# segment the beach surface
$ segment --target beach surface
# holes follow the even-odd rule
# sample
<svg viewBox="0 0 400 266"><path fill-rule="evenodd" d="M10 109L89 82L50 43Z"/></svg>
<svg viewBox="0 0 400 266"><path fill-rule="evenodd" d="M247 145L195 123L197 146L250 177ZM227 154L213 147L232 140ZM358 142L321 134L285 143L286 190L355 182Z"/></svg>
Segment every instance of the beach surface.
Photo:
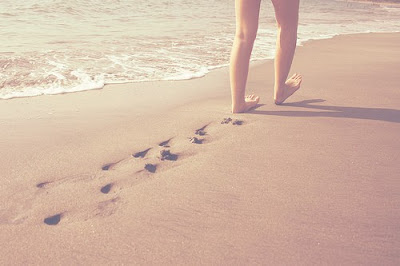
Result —
<svg viewBox="0 0 400 266"><path fill-rule="evenodd" d="M67 94L0 100L0 265L33 264L52 265L189 264L354 265L400 265L400 137L400 62L400 33L339 35L329 40L312 41L297 49L292 71L302 73L304 80L301 89L281 106L273 105L273 61L253 62L248 81L248 92L261 95L260 105L248 114L231 114L228 68L217 69L200 79L108 85L104 89ZM220 123L226 118L232 118L230 123ZM193 143L196 136L202 143Z"/></svg>

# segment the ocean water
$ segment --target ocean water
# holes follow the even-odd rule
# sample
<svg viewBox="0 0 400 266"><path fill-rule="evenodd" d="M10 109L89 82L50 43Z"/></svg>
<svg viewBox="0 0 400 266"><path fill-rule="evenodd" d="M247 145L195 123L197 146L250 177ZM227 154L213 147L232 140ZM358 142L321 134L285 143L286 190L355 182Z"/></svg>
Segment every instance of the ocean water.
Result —
<svg viewBox="0 0 400 266"><path fill-rule="evenodd" d="M0 35L3 39L0 43L0 99L62 93L101 88L108 83L140 82L159 80L177 80L201 77L214 68L228 65L235 27L234 6L233 0L75 0L1 0L0 5ZM400 32L400 7L336 0L302 0L300 9L299 45L309 40L329 38L342 34L373 32ZM262 0L259 31L251 60L273 58L276 34L273 8L269 0Z"/></svg>

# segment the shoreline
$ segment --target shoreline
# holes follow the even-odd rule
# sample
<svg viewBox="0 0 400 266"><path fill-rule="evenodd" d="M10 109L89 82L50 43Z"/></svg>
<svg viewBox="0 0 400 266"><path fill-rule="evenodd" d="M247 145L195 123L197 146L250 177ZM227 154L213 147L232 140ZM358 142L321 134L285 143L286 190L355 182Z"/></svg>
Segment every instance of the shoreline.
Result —
<svg viewBox="0 0 400 266"><path fill-rule="evenodd" d="M357 2L361 3L376 4L380 5L380 4L384 5L395 6L397 7L400 6L400 2L398 1L396 2L388 0L343 0L341 1L350 2Z"/></svg>
<svg viewBox="0 0 400 266"><path fill-rule="evenodd" d="M398 69L400 62L400 33L370 33L336 36L331 39L308 42L297 49L292 69L301 73L305 78L301 89L282 106L273 105L273 60L252 62L248 82L248 92L262 96L258 108L246 114L230 114L230 97L228 68L213 70L202 79L109 85L103 89L0 101L0 168L0 236L1 248L0 264L13 264L172 264L375 264L396 265L400 263L400 231L397 226L400 215L400 203L398 173L400 114L400 101ZM161 152L166 149L176 155L176 160L162 160ZM220 124L227 117L243 121L243 125ZM189 137L205 139L202 144L191 143ZM147 163L156 166L154 174L144 168ZM201 136L194 133L201 128L206 132ZM167 140L169 147L159 146Z"/></svg>
<svg viewBox="0 0 400 266"><path fill-rule="evenodd" d="M0 101L4 101L16 99L21 98L28 98L45 96L60 95L68 94L73 93L79 93L89 91L106 89L108 86L132 84L139 83L139 84L143 83L166 82L174 82L195 80L201 78L203 78L213 71L229 67L229 63L221 65L208 67L206 67L208 71L204 74L201 74L197 77L198 73L194 74L193 73L194 77L180 79L168 78L160 80L151 80L135 81L113 82L105 82L103 86L100 88L85 89L73 91L66 91L55 93L47 93L34 95L20 96L13 96L6 98L0 97ZM363 34L383 34L398 33L399 31L395 32L383 32L361 33L353 33L339 34L328 37L314 39L310 39L301 43L297 45L297 49L305 45L310 42L318 41L323 40L329 40L338 36L347 36ZM274 56L270 57L272 58L251 59L251 63L255 64L258 62L263 63L269 60L274 60ZM360 0L361 1L353 0L356 2L363 2L370 3L369 1L365 0L366 1ZM351 2L352 0L345 0Z"/></svg>

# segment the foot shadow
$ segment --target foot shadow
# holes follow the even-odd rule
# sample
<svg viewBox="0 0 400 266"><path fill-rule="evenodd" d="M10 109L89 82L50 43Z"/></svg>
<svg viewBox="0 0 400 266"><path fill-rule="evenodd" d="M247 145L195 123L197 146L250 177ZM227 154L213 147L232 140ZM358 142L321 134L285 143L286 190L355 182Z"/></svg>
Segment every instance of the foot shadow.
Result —
<svg viewBox="0 0 400 266"><path fill-rule="evenodd" d="M259 108L265 105L266 104L261 104L259 103L257 104L252 108L248 111L248 113L252 113L258 109Z"/></svg>
<svg viewBox="0 0 400 266"><path fill-rule="evenodd" d="M287 106L307 108L319 111L268 111L254 110L250 113L255 114L270 115L281 116L304 117L324 117L345 118L362 119L369 120L382 121L394 123L400 123L400 110L395 109L381 108L353 107L337 106L321 105L317 105L314 103L321 103L326 101L322 99L312 99L298 102L290 103L284 103L280 106Z"/></svg>

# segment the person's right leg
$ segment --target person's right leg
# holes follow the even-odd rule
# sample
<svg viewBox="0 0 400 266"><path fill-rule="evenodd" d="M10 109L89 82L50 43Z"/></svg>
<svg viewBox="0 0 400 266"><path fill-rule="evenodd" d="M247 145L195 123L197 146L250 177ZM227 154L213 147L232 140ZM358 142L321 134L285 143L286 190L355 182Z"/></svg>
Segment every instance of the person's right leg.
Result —
<svg viewBox="0 0 400 266"><path fill-rule="evenodd" d="M274 97L275 104L281 104L296 91L299 89L302 81L301 75L295 74L291 77L287 79L291 66L296 46L299 8L299 0L271 0L274 6L276 19L278 27L278 35L276 44L275 67L275 74Z"/></svg>
<svg viewBox="0 0 400 266"><path fill-rule="evenodd" d="M262 0L235 0L236 20L236 33L232 49L230 63L230 78L232 98L232 112L235 113L245 112L254 107L259 102L259 97L253 95L245 96L245 92L249 66L249 62L255 38L257 33L259 16L260 2Z"/></svg>

